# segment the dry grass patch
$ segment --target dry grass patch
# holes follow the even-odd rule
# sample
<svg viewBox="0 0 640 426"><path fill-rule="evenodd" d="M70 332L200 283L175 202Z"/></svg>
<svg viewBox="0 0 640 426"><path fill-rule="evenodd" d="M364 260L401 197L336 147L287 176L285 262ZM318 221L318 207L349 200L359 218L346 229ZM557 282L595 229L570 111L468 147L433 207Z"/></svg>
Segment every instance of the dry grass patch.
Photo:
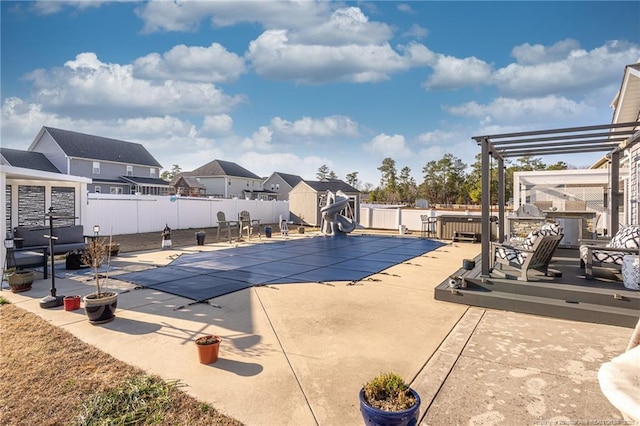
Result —
<svg viewBox="0 0 640 426"><path fill-rule="evenodd" d="M76 424L84 402L103 393L113 393L130 387L137 379L150 377L141 370L115 359L109 355L81 341L66 331L53 326L34 314L10 304L0 304L0 425L55 425ZM174 384L166 384L156 377L151 377L152 386L166 388L166 394L154 396L153 400L161 407L142 420L126 424L189 425L241 425L241 423L219 413L211 407L187 395Z"/></svg>

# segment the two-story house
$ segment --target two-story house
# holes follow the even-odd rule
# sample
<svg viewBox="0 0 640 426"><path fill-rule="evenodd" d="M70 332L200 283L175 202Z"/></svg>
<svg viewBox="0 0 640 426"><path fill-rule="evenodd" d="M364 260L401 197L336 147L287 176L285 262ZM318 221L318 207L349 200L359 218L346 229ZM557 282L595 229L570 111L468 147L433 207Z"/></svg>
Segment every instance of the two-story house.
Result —
<svg viewBox="0 0 640 426"><path fill-rule="evenodd" d="M263 188L263 183L264 179L239 165L233 162L220 160L214 160L190 172L185 172L181 175L194 178L206 188L206 195L212 197L224 198L257 199L268 200L275 199L276 195L272 192Z"/></svg>
<svg viewBox="0 0 640 426"><path fill-rule="evenodd" d="M289 199L289 193L297 184L303 180L301 176L279 172L275 172L265 180L263 185L265 189L272 191L277 195L277 200L284 201Z"/></svg>
<svg viewBox="0 0 640 426"><path fill-rule="evenodd" d="M88 185L88 192L118 194L141 194L164 195L168 194L169 183L158 176L162 167L154 157L140 144L43 126L27 150L41 153L63 174L92 178L92 183Z"/></svg>

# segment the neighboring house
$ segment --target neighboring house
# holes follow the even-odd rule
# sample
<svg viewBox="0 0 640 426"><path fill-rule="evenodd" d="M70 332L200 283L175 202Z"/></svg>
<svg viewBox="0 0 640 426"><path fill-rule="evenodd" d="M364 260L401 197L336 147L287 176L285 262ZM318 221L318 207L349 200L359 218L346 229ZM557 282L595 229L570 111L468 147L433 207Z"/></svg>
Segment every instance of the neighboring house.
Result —
<svg viewBox="0 0 640 426"><path fill-rule="evenodd" d="M172 179L170 186L170 193L173 195L185 196L198 197L204 197L206 194L206 187L196 178L187 176L179 175Z"/></svg>
<svg viewBox="0 0 640 426"><path fill-rule="evenodd" d="M302 223L314 226L320 226L322 218L319 210L326 204L327 195L327 191L336 192L341 191L350 197L350 209L356 222L359 222L360 200L360 192L355 188L341 180L335 179L330 180L316 181L301 181L289 192L289 207L291 218L295 223Z"/></svg>
<svg viewBox="0 0 640 426"><path fill-rule="evenodd" d="M637 64L626 65L620 89L610 106L614 109L612 121L613 124L620 123L632 122L640 120L640 60ZM621 169L628 168L628 174L624 177L621 172L620 178L626 181L625 186L621 186L625 193L624 208L621 208L621 214L625 218L619 223L636 224L640 224L640 143L635 143L625 152L626 156L621 156L620 163ZM615 130L612 135L615 136Z"/></svg>
<svg viewBox="0 0 640 426"><path fill-rule="evenodd" d="M92 182L88 187L89 192L117 194L142 194L165 195L169 192L169 182L159 178L161 166L142 144L128 142L48 127L42 128L27 151L42 153L63 174L92 178Z"/></svg>
<svg viewBox="0 0 640 426"><path fill-rule="evenodd" d="M190 172L184 172L180 175L196 179L206 188L206 196L222 198L258 199L265 200L274 199L275 195L272 191L264 191L263 184L264 179L235 163L221 160L214 160Z"/></svg>
<svg viewBox="0 0 640 426"><path fill-rule="evenodd" d="M289 200L289 193L299 182L303 180L300 176L278 172L274 172L271 176L264 181L264 188L274 192L277 194L277 200Z"/></svg>

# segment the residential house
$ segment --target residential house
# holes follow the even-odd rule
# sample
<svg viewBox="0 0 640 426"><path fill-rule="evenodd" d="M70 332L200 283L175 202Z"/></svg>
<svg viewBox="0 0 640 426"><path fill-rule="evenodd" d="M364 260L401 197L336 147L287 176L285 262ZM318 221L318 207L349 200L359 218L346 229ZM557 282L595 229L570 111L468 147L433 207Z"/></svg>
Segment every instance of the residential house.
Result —
<svg viewBox="0 0 640 426"><path fill-rule="evenodd" d="M610 106L614 109L612 121L613 124L640 121L640 60L636 64L626 65L620 89ZM621 223L634 224L640 224L640 143L636 143L626 150L625 155L620 160L620 167L629 170L625 176L620 172L620 178L625 181L624 188L625 197L621 212L624 216ZM613 130L611 136L616 136Z"/></svg>
<svg viewBox="0 0 640 426"><path fill-rule="evenodd" d="M178 175L171 180L170 187L171 187L170 192L173 195L185 196L198 197L204 197L206 194L206 188L203 184L199 182L198 178L188 176Z"/></svg>
<svg viewBox="0 0 640 426"><path fill-rule="evenodd" d="M322 219L320 211L327 201L327 192L330 191L334 193L341 191L349 197L349 209L353 217L349 217L359 223L360 199L360 192L355 188L341 180L337 179L328 179L320 181L301 181L289 192L289 208L292 220L296 223L301 223L314 226L320 226Z"/></svg>
<svg viewBox="0 0 640 426"><path fill-rule="evenodd" d="M216 159L190 172L184 172L180 175L196 179L206 188L206 196L222 198L256 199L267 200L275 198L275 193L263 189L263 183L264 179L239 165L233 162L220 160Z"/></svg>
<svg viewBox="0 0 640 426"><path fill-rule="evenodd" d="M42 128L27 151L42 153L63 174L92 178L92 182L88 187L89 192L117 194L142 194L165 195L169 193L169 183L158 176L162 167L142 144L128 142L48 127Z"/></svg>
<svg viewBox="0 0 640 426"><path fill-rule="evenodd" d="M265 180L263 186L267 189L277 194L277 200L289 200L289 193L299 182L303 180L301 176L279 172L274 172L270 177Z"/></svg>

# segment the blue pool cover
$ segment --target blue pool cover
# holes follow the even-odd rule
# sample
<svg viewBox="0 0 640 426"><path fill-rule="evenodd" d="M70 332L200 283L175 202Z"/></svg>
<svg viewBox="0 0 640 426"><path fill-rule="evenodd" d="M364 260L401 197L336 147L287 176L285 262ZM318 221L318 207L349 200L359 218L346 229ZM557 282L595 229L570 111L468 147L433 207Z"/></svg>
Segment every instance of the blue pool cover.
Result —
<svg viewBox="0 0 640 426"><path fill-rule="evenodd" d="M334 237L324 236L291 240L183 255L166 266L118 275L113 278L198 301L203 301L257 285L341 281L358 281L397 264L431 251L443 245L443 243L427 239L383 236L359 236L347 235Z"/></svg>

